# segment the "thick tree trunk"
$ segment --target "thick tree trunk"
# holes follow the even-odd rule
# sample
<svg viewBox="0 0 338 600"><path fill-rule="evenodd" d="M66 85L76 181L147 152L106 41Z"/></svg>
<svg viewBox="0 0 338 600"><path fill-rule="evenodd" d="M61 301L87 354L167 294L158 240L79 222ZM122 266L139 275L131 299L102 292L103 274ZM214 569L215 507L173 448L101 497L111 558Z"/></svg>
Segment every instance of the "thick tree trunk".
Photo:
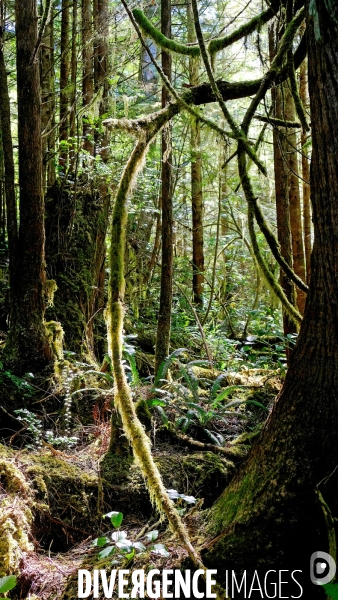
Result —
<svg viewBox="0 0 338 600"><path fill-rule="evenodd" d="M314 222L314 244L311 267L311 279L302 326L283 388L275 404L274 409L245 464L217 503L212 514L213 531L220 538L210 545L205 560L221 569L252 569L256 568L303 569L300 578L307 598L323 598L323 590L309 582L309 562L312 551L329 550L328 531L316 490L320 491L333 516L338 517L337 479L338 449L338 326L337 322L338 306L338 205L337 200L338 178L338 103L337 99L338 73L338 20L327 11L323 3L316 3L316 32L313 19L308 16L309 83L313 145L311 172L311 194ZM295 597L300 592L297 586L294 590Z"/></svg>
<svg viewBox="0 0 338 600"><path fill-rule="evenodd" d="M19 177L20 197L20 219L19 238L17 250L17 266L16 271L10 282L12 299L10 319L10 329L6 346L6 361L11 363L17 371L37 370L52 361L53 355L47 340L44 322L45 299L44 230L44 207L42 187L42 160L39 65L37 60L32 60L37 37L37 13L36 0L28 0L23 3L17 0L16 5L17 82L18 104Z"/></svg>
<svg viewBox="0 0 338 600"><path fill-rule="evenodd" d="M157 328L157 332L155 356L155 374L169 352L171 324L171 312L173 277L173 217L172 194L172 144L171 125L167 125L162 134L162 246L161 285L159 314ZM171 0L162 0L161 7L161 31L167 37L171 38ZM162 68L167 77L171 80L172 59L169 53L162 51ZM164 107L169 101L169 94L164 86L162 89L162 106Z"/></svg>

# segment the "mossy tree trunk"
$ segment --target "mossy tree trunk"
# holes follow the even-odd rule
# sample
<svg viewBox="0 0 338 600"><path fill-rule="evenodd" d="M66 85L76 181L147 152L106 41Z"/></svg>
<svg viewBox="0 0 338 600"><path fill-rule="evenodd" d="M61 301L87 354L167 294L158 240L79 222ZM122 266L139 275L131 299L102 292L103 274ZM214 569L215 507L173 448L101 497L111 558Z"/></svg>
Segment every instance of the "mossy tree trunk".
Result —
<svg viewBox="0 0 338 600"><path fill-rule="evenodd" d="M47 340L44 322L45 302L44 223L44 206L42 184L41 108L40 91L39 64L33 57L38 34L37 29L37 11L36 0L28 0L24 3L17 1L15 6L16 18L16 46L17 68L19 168L20 208L20 223L17 249L15 273L11 273L11 301L10 328L6 346L6 360L18 372L40 369L54 360L52 350Z"/></svg>
<svg viewBox="0 0 338 600"><path fill-rule="evenodd" d="M94 179L92 184L79 180L76 191L57 181L46 195L46 256L48 277L56 281L58 288L54 298L54 305L47 310L48 319L61 320L65 334L65 347L93 360L102 359L105 349L105 326L103 318L104 298L105 244L110 200L110 196L106 189L101 189L101 179Z"/></svg>
<svg viewBox="0 0 338 600"><path fill-rule="evenodd" d="M338 84L338 21L334 13L327 11L328 2L316 3L316 29L307 3L307 15L309 70L309 83L313 145L311 169L311 195L314 223L314 246L312 255L310 287L298 341L291 358L290 365L283 388L277 399L272 413L246 462L216 504L211 516L211 527L219 539L209 546L205 559L209 564L222 569L252 570L256 568L303 569L304 597L321 598L323 593L319 586L311 584L308 574L310 554L318 549L329 551L328 530L316 489L320 491L334 518L338 516L337 480L338 446L337 428L338 402L338 272L335 266L338 261L338 206L336 197L338 186L338 104L336 91Z"/></svg>

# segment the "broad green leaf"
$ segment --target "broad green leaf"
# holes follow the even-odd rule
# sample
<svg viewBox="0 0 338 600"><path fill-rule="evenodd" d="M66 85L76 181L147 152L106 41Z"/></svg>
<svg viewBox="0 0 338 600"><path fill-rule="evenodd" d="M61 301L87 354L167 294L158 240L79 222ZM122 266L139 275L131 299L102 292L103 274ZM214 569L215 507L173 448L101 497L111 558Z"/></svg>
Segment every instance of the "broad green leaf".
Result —
<svg viewBox="0 0 338 600"><path fill-rule="evenodd" d="M173 489L170 489L166 490L168 495L171 500L175 500L181 497L181 495L177 492L178 491Z"/></svg>
<svg viewBox="0 0 338 600"><path fill-rule="evenodd" d="M159 534L158 530L153 530L149 532L144 536L149 540L152 541L156 540Z"/></svg>
<svg viewBox="0 0 338 600"><path fill-rule="evenodd" d="M126 539L124 540L116 543L116 545L122 552L126 553L130 553L132 549L133 545L131 541Z"/></svg>
<svg viewBox="0 0 338 600"><path fill-rule="evenodd" d="M134 557L135 553L135 551L134 547L133 547L131 552L127 554L126 553L126 557L129 561L130 560Z"/></svg>
<svg viewBox="0 0 338 600"><path fill-rule="evenodd" d="M136 550L142 551L141 552L146 550L146 547L140 542L135 542L134 541L133 546Z"/></svg>
<svg viewBox="0 0 338 600"><path fill-rule="evenodd" d="M112 511L108 513L103 516L106 517L110 519L114 527L118 528L122 524L123 518L123 513L115 511Z"/></svg>
<svg viewBox="0 0 338 600"><path fill-rule="evenodd" d="M155 407L157 411L160 415L163 423L164 425L168 425L169 421L168 418L165 413L162 407L158 405L155 406Z"/></svg>
<svg viewBox="0 0 338 600"><path fill-rule="evenodd" d="M106 558L107 557L114 553L116 549L115 546L108 546L101 551L99 552L98 557L100 559Z"/></svg>
<svg viewBox="0 0 338 600"><path fill-rule="evenodd" d="M0 593L4 593L11 590L16 586L17 580L16 576L12 575L11 575L0 578Z"/></svg>
<svg viewBox="0 0 338 600"><path fill-rule="evenodd" d="M186 496L188 495L181 494L180 496L183 500L189 504L193 504L196 503L196 498L192 496Z"/></svg>
<svg viewBox="0 0 338 600"><path fill-rule="evenodd" d="M104 546L105 544L109 542L109 538L105 537L101 537L94 540L93 543L95 546L100 547Z"/></svg>
<svg viewBox="0 0 338 600"><path fill-rule="evenodd" d="M156 554L163 555L161 556L168 557L169 555L169 553L165 546L162 544L155 544L151 549L152 552Z"/></svg>
<svg viewBox="0 0 338 600"><path fill-rule="evenodd" d="M118 542L122 542L122 541L127 539L127 532L125 531L115 531L117 532L113 532L111 537L113 541Z"/></svg>

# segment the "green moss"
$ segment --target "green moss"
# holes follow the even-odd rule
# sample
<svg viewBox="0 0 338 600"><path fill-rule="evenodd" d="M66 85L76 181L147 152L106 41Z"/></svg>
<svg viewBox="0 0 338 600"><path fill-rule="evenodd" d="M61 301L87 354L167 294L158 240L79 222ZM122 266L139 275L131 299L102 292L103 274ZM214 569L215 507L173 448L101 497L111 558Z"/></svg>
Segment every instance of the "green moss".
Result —
<svg viewBox="0 0 338 600"><path fill-rule="evenodd" d="M103 484L103 488L126 484L131 478L130 470L133 463L133 458L131 455L123 456L115 453L107 452L100 463L100 474Z"/></svg>
<svg viewBox="0 0 338 600"><path fill-rule="evenodd" d="M22 473L14 462L12 453L4 448L6 447L0 446L0 481L1 487L5 492L1 494L0 501L0 577L11 574L18 573L20 560L23 551L28 551L33 549L32 545L29 541L31 535L32 513L31 509L33 505L33 501L30 492L29 486Z"/></svg>
<svg viewBox="0 0 338 600"><path fill-rule="evenodd" d="M151 414L149 410L149 408L145 400L141 399L142 400L139 400L135 406L135 410L138 418L147 431L151 429Z"/></svg>
<svg viewBox="0 0 338 600"><path fill-rule="evenodd" d="M54 321L50 321L44 323L46 331L46 336L49 344L52 348L55 356L58 360L63 360L63 342L64 332L60 322Z"/></svg>
<svg viewBox="0 0 338 600"><path fill-rule="evenodd" d="M155 27L152 24L147 18L142 11L138 9L134 9L132 12L137 23L143 32L154 40L156 44L162 48L174 53L194 57L200 56L200 50L199 46L187 46L176 41L166 37Z"/></svg>
<svg viewBox="0 0 338 600"><path fill-rule="evenodd" d="M275 14L274 10L270 8L258 15L246 23L229 35L214 39L210 41L209 46L209 51L211 55L213 55L253 32L257 29L263 24L269 21Z"/></svg>

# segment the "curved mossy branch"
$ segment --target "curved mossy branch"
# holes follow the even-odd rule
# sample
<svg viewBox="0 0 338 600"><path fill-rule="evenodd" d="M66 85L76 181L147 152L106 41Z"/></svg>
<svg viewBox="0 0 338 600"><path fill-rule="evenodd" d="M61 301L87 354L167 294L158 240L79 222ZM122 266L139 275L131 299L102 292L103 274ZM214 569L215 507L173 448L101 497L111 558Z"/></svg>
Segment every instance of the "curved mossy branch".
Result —
<svg viewBox="0 0 338 600"><path fill-rule="evenodd" d="M136 21L143 33L150 37L155 43L163 49L171 52L192 57L200 57L200 48L197 46L188 46L168 38L159 31L148 19L140 9L133 9L132 13Z"/></svg>
<svg viewBox="0 0 338 600"><path fill-rule="evenodd" d="M264 218L259 208L252 189L250 178L247 171L246 162L246 158L244 150L239 143L238 162L239 173L243 189L248 205L248 224L252 248L257 262L268 284L271 289L281 302L283 307L292 321L298 325L301 322L302 318L299 312L288 300L281 286L272 273L260 251L255 232L254 225L254 220L257 215ZM279 251L275 255L276 247L278 243L274 238L275 245L271 246L271 238L266 237L267 232L273 236L272 232L264 227L264 232L262 229L262 221L258 223L263 233L274 256L284 270L284 263L288 267L288 271L287 275L294 274L283 258L283 267L279 258L282 258Z"/></svg>
<svg viewBox="0 0 338 600"><path fill-rule="evenodd" d="M146 51L151 61L154 65L161 78L163 83L169 92L179 104L180 108L184 108L199 121L207 125L218 133L223 137L228 137L236 140L236 136L232 132L228 132L219 127L218 125L209 119L201 116L199 112L191 107L192 102L187 102L185 95L181 96L180 97L165 74L157 61L151 52L143 38L142 34L133 14L125 0L121 0L122 3L131 21L140 40L142 46ZM187 97L190 98L189 94Z"/></svg>
<svg viewBox="0 0 338 600"><path fill-rule="evenodd" d="M255 96L252 100L247 110L242 123L242 128L246 135L247 134L251 121L255 114L257 108L259 104L272 84L282 67L284 59L292 45L295 35L305 16L305 9L303 6L297 13L287 26L283 36L280 42L278 50L270 66L270 68L263 78L260 86ZM288 75L288 69L286 69L287 73Z"/></svg>
<svg viewBox="0 0 338 600"><path fill-rule="evenodd" d="M246 136L237 125L235 121L227 108L217 84L216 80L215 80L211 66L206 48L202 31L200 24L197 4L197 0L192 0L192 4L196 36L200 47L202 57L208 76L212 90L219 104L224 116L230 127L236 139L241 141L247 153L263 174L266 175L266 169L257 156L256 153L249 143Z"/></svg>
<svg viewBox="0 0 338 600"><path fill-rule="evenodd" d="M281 255L279 243L265 218L260 206L254 193L252 187L246 164L245 155L243 159L243 150L239 148L238 155L238 166L241 183L247 202L251 207L255 216L258 225L265 238L268 245L274 257L289 279L293 281L297 286L297 287L305 292L308 292L308 286L300 279Z"/></svg>
<svg viewBox="0 0 338 600"><path fill-rule="evenodd" d="M130 194L138 173L142 167L150 143L165 123L165 118L150 125L144 137L137 142L122 175L117 191L113 213L111 229L111 244L109 256L110 266L110 272L108 292L107 327L109 353L112 359L115 381L115 401L122 420L124 431L131 443L135 457L145 478L151 498L161 512L165 513L172 529L177 535L181 544L185 547L195 567L204 569L202 561L191 544L188 533L165 489L160 474L151 454L150 441L137 417L131 391L125 375L122 359L122 349L124 310L123 303L125 286L124 273L124 255L127 220L127 200Z"/></svg>
<svg viewBox="0 0 338 600"><path fill-rule="evenodd" d="M290 121L273 117L268 117L261 115L254 115L254 119L256 119L265 123L273 125L278 127L291 128L300 128L301 124L298 122L294 121Z"/></svg>
<svg viewBox="0 0 338 600"><path fill-rule="evenodd" d="M240 40L242 38L247 36L252 33L262 25L266 23L274 17L276 13L273 8L269 8L258 15L254 17L248 22L243 25L231 34L214 39L210 41L208 47L211 58L216 53L226 48L235 42Z"/></svg>
<svg viewBox="0 0 338 600"><path fill-rule="evenodd" d="M155 42L158 46L167 51L192 57L197 57L201 54L199 46L189 46L170 39L163 35L151 22L140 9L133 9L132 12L135 19L141 30ZM224 49L244 37L252 33L262 25L268 22L276 13L272 8L268 8L232 33L228 35L213 39L209 43L208 48L211 56Z"/></svg>

